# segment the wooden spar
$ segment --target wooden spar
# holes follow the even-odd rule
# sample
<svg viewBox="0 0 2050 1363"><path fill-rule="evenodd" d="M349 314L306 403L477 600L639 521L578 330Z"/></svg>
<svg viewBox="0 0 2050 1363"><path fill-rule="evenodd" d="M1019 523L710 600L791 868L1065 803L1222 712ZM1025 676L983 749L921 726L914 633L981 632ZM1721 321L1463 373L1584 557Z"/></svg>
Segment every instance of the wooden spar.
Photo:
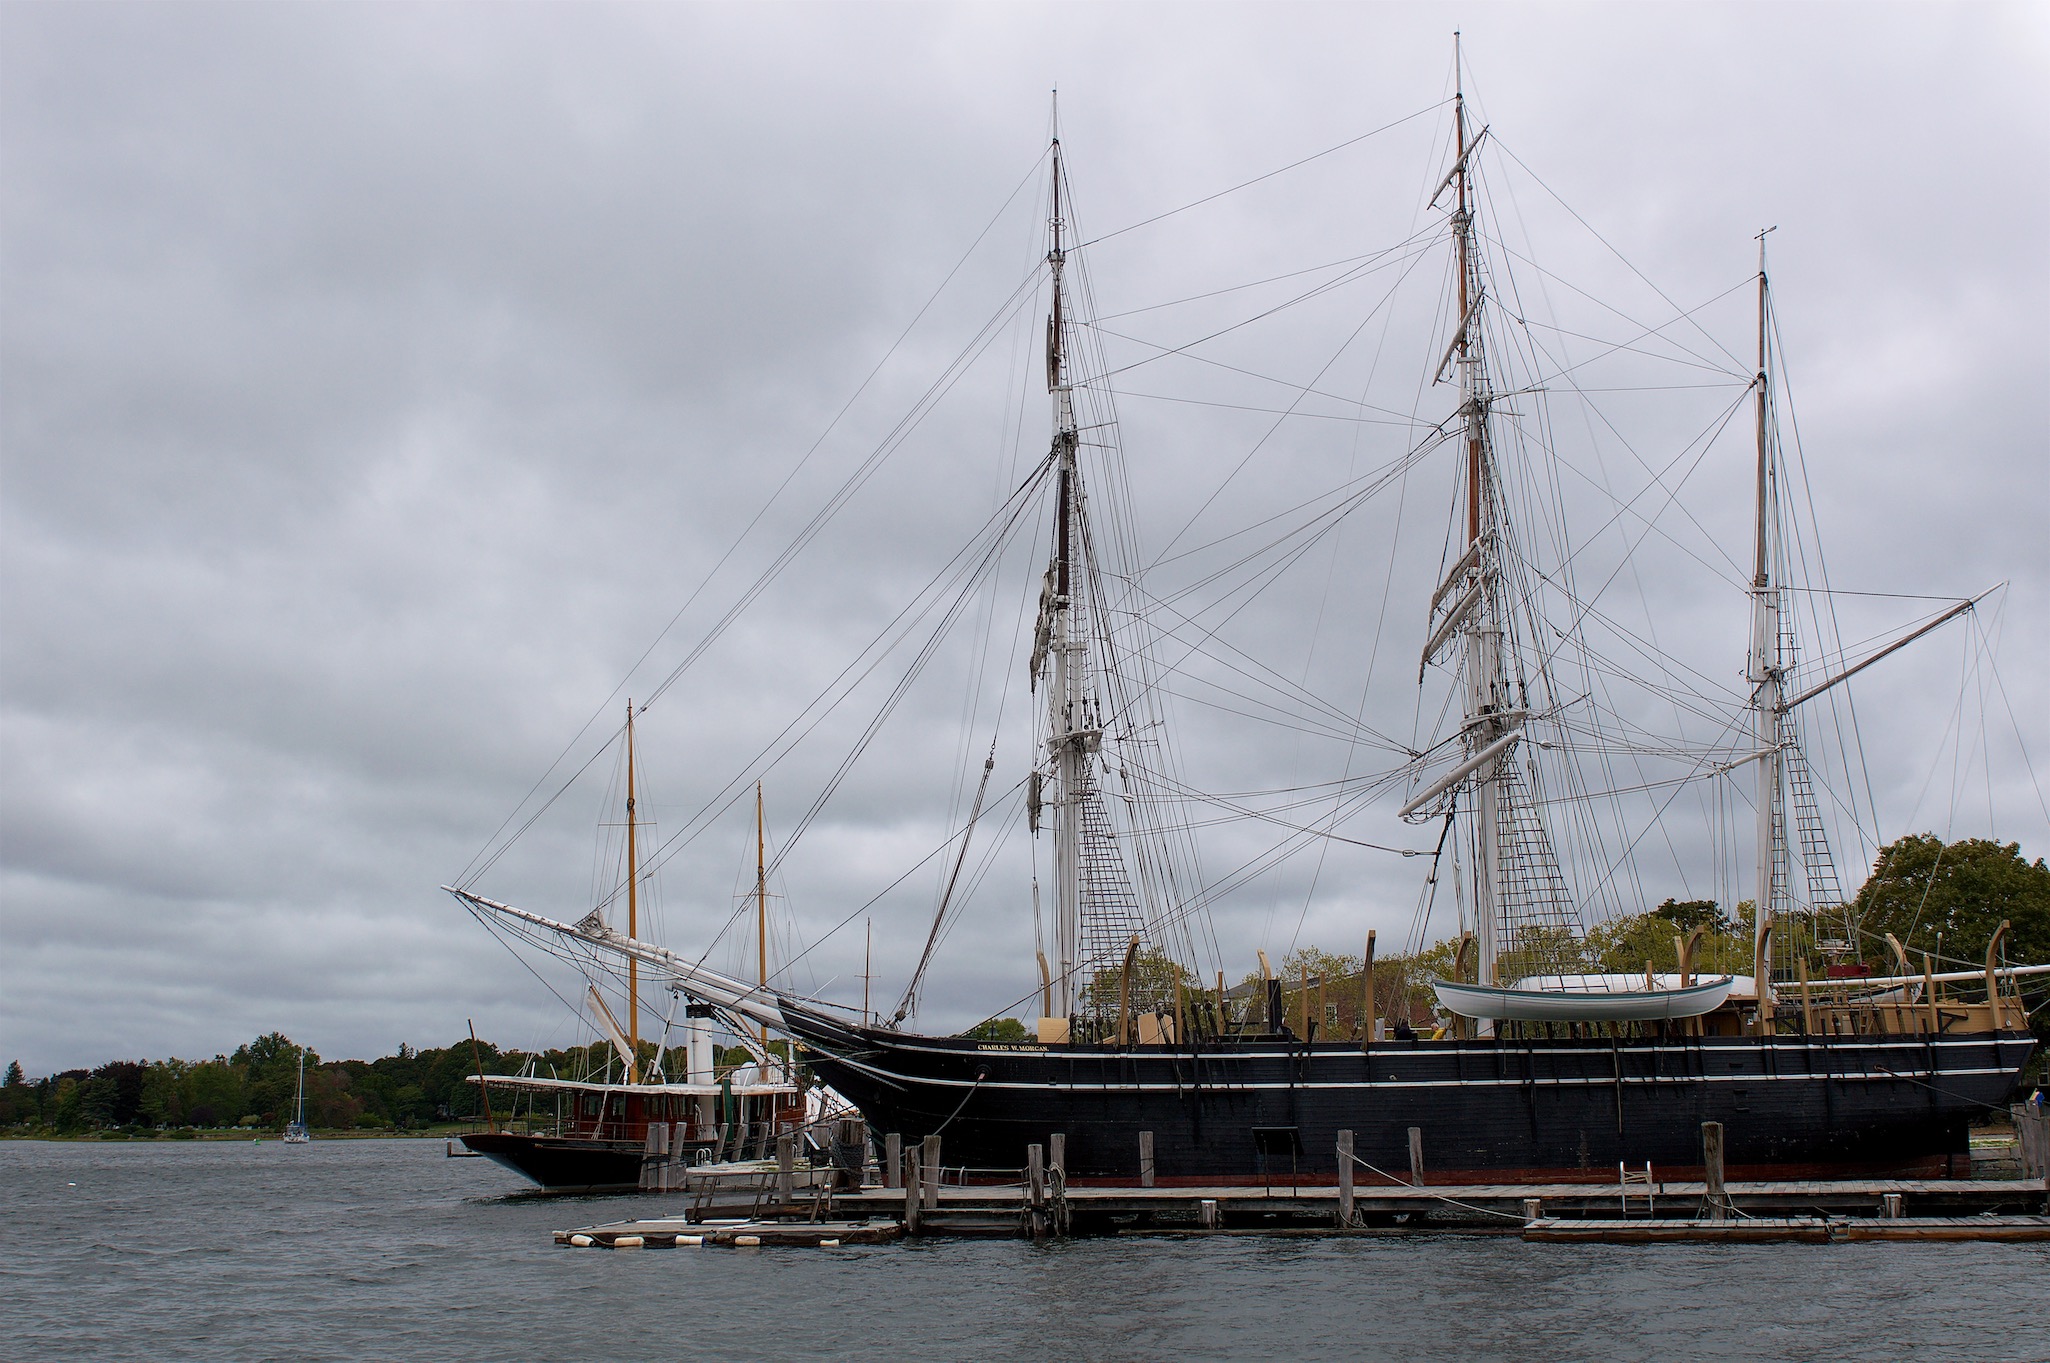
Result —
<svg viewBox="0 0 2050 1363"><path fill-rule="evenodd" d="M1374 1039L1377 1005L1375 982L1375 958L1376 936L1375 931L1370 929L1367 935L1362 975L1362 987L1361 1032L1363 1048L1370 1045Z"/></svg>
<svg viewBox="0 0 2050 1363"><path fill-rule="evenodd" d="M1804 952L1798 959L1798 974L1804 1034L1812 1036L1815 1032L1812 993L1807 959Z"/></svg>
<svg viewBox="0 0 2050 1363"><path fill-rule="evenodd" d="M764 818L762 783L757 781L757 888L756 892L758 963L758 984L761 998L767 999L766 936L765 823ZM769 1042L768 1024L761 1023L761 1037L766 1058Z"/></svg>
<svg viewBox="0 0 2050 1363"><path fill-rule="evenodd" d="M633 704L629 698L626 720L627 773L626 778L626 843L628 919L628 937L638 940L637 920L638 886L636 807L636 758L633 724ZM627 1084L638 1083L639 1054L638 959L630 956L628 960L628 1028Z"/></svg>
<svg viewBox="0 0 2050 1363"><path fill-rule="evenodd" d="M484 1107L488 1130L495 1134L496 1130L495 1121L489 1099L489 1089L484 1080L484 1071L481 1058L481 1047L476 1037L473 1021L469 1021L469 1029L473 1050L473 1058L479 1079L478 1086Z"/></svg>
<svg viewBox="0 0 2050 1363"><path fill-rule="evenodd" d="M870 1019L870 984L872 969L872 918L865 921L865 938L863 984L863 1019L866 1026ZM1042 955L1042 971L1044 968L1044 959Z"/></svg>
<svg viewBox="0 0 2050 1363"><path fill-rule="evenodd" d="M1191 1034L1185 1018L1185 1000L1183 984L1179 968L1177 968L1174 982L1175 1004L1174 1023L1175 1029L1174 1034L1169 1040L1174 1043L1186 1040Z"/></svg>
<svg viewBox="0 0 2050 1363"><path fill-rule="evenodd" d="M1051 976L1047 959L1043 951L1035 950L1041 981L1041 996L1042 1006L1040 1015L1043 1019L1052 1017Z"/></svg>
<svg viewBox="0 0 2050 1363"><path fill-rule="evenodd" d="M1470 295L1469 185L1467 159L1468 147L1458 42L1455 36L1455 119L1457 154L1454 169L1458 184L1458 304L1461 317L1466 319L1472 311L1473 301ZM1478 424L1468 419L1468 544L1478 545L1481 537L1482 471L1482 451ZM1463 360L1470 351L1469 326L1463 322L1457 333L1457 351Z"/></svg>
<svg viewBox="0 0 2050 1363"><path fill-rule="evenodd" d="M1130 992L1130 977L1140 940L1139 934L1134 934L1129 941L1120 976L1119 1008L1115 1042L1121 1047L1128 1044L1128 1027Z"/></svg>
<svg viewBox="0 0 2050 1363"><path fill-rule="evenodd" d="M1300 1027L1299 1033L1305 1041L1310 1040L1310 1004L1309 975L1307 969L1307 962L1299 963L1299 987L1298 1010Z"/></svg>
<svg viewBox="0 0 2050 1363"><path fill-rule="evenodd" d="M1925 1006L1928 1031L1933 1034L1940 1031L1940 1016L1938 1010L1932 958L1929 952L1923 953Z"/></svg>
<svg viewBox="0 0 2050 1363"><path fill-rule="evenodd" d="M1226 993L1224 972L1220 969L1217 973L1217 1026L1221 1036L1227 1031Z"/></svg>

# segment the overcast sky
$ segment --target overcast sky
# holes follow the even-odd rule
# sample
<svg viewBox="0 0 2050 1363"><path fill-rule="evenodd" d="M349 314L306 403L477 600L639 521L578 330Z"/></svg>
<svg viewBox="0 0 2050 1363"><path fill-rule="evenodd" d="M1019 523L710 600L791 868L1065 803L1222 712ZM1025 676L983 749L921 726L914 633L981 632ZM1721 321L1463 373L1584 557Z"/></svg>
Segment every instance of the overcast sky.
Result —
<svg viewBox="0 0 2050 1363"><path fill-rule="evenodd" d="M1421 264L1411 305L1374 312L1380 284L1336 292L1176 363L1138 361L1301 291L1291 283L1170 309L1158 305L1382 249L1436 220L1422 208L1443 162L1453 27L1464 27L1471 97L1497 140L1492 210L1575 360L1699 307L1688 342L1740 377L1749 352L1753 234L1771 225L1772 276L1817 529L1836 588L1962 596L2008 582L1980 615L1860 678L1859 828L2008 838L2050 854L2038 765L2050 756L2050 449L2044 434L2050 271L2050 22L2041 6L12 6L0 10L0 1055L40 1072L122 1056L208 1055L275 1028L336 1059L480 1033L514 1045L566 1044L586 1033L537 979L443 894L559 757L582 764L872 451L894 451L829 526L641 721L657 841L692 820L975 532L1047 429L1030 359L1036 304L1011 316L900 445L892 434L1043 254L1043 158L1055 85L1083 237L1135 225L1405 118L1400 127L1085 253L1116 386L1141 557L1200 544L1393 459L1415 435L1401 424L1270 415L1310 383L1438 421L1451 400L1427 384L1442 253ZM812 944L934 848L1009 686L997 791L1020 778L1031 712L1007 647L1033 539L781 866L783 950ZM1450 483L1433 465L1408 499L1357 516L1233 621L1226 638L1339 709L1406 738ZM1628 576L1628 601L1669 650L1739 694L1746 606L1716 557L1746 542L1746 454L1719 442ZM1298 940L1353 951L1369 926L1400 942L1412 925L1420 863L1334 846L1218 905L1214 932L1233 974ZM1630 498L1742 391L1725 385L1612 401L1558 495L1570 527L1594 541ZM953 1031L1033 985L1023 836L1009 841L935 967L920 1024ZM486 893L574 919L601 883L609 753L477 885ZM1347 747L1178 700L1183 772L1208 791L1275 790L1344 776ZM752 810L735 807L664 863L652 936L738 967L722 928L751 869ZM863 691L766 777L771 834L794 828L876 707ZM894 997L924 936L938 874L930 865L874 907L876 998ZM1700 830L1659 838L1631 883L1645 895L1728 894L1733 858ZM806 957L797 984L859 998L860 920ZM1845 640L1878 639L1932 603L1847 598ZM1378 805L1347 825L1350 837L1410 847L1427 838ZM993 663L963 737L979 610L995 611ZM1212 871L1274 841L1271 830L1206 830ZM1201 555L1157 568L1161 593L1193 580Z"/></svg>

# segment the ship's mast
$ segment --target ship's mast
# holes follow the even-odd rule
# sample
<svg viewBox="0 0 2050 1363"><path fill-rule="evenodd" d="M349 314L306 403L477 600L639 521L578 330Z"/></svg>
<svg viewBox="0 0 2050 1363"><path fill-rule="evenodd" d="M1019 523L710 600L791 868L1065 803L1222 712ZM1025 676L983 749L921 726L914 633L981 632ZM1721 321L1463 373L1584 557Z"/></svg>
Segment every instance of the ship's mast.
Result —
<svg viewBox="0 0 2050 1363"><path fill-rule="evenodd" d="M1758 747L1756 896L1754 910L1754 971L1761 1016L1772 1004L1772 963L1768 955L1770 917L1779 900L1783 837L1781 716L1784 664L1781 656L1780 589L1773 579L1771 542L1776 514L1777 472L1771 432L1768 351L1768 281L1763 230L1759 235L1758 304L1758 369L1754 380L1756 420L1756 474L1752 632L1749 673L1755 737Z"/></svg>
<svg viewBox="0 0 2050 1363"><path fill-rule="evenodd" d="M1056 943L1058 958L1061 1014L1073 1015L1080 932L1082 795L1086 755L1081 733L1083 674L1079 653L1084 646L1074 623L1074 503L1076 498L1078 433L1065 354L1063 175L1061 146L1057 134L1052 145L1051 248L1048 257L1051 281L1047 363L1056 468L1056 542L1051 584L1049 653L1053 672L1048 701L1048 745L1054 766L1052 800Z"/></svg>
<svg viewBox="0 0 2050 1363"><path fill-rule="evenodd" d="M638 876L636 830L636 762L632 703L630 699L627 706L626 726L627 773L626 778L626 836L628 936L638 941ZM627 1083L638 1083L639 1006L638 1001L638 960L629 958L628 1036L630 1051L627 1061Z"/></svg>
<svg viewBox="0 0 2050 1363"><path fill-rule="evenodd" d="M1490 396L1478 317L1483 297L1475 240L1474 197L1469 170L1470 141L1455 34L1455 102L1457 208L1453 222L1457 250L1459 319L1454 344L1459 374L1467 458L1468 538L1463 557L1475 565L1478 589L1461 628L1465 638L1464 728L1467 752L1478 755L1506 733L1500 717L1508 691L1501 653L1501 627L1495 578L1497 571L1486 423ZM1479 769L1475 812L1474 915L1480 984L1495 985L1501 945L1499 930L1501 857L1499 842L1500 790L1496 772L1508 755L1504 752Z"/></svg>
<svg viewBox="0 0 2050 1363"><path fill-rule="evenodd" d="M758 781L756 806L757 822L757 884L756 889L758 968L758 985L763 999L767 1000L766 929L766 891L765 828L762 783ZM760 1031L765 1056L769 1040L768 1027L764 1023Z"/></svg>

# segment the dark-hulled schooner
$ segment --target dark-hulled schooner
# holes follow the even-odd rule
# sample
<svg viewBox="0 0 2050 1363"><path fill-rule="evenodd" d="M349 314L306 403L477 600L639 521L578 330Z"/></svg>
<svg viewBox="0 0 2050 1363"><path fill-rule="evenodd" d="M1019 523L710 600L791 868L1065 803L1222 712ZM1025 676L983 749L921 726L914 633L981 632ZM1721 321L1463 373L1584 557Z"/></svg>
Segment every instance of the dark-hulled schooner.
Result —
<svg viewBox="0 0 2050 1363"><path fill-rule="evenodd" d="M1118 829L1102 783L1147 766L1132 750L1152 730L1104 602L1078 424L1058 139L1054 140L1047 368L1054 438L1037 474L1055 513L1029 668L1047 720L1026 806L1052 843L1052 959L1041 951L1037 1034L1014 1042L924 1036L860 1012L729 978L590 918L573 925L452 886L472 910L650 966L708 1005L796 1038L817 1074L860 1109L873 1133L941 1134L948 1166L1015 1170L1029 1146L1063 1133L1069 1180L1133 1180L1148 1132L1152 1175L1163 1184L1335 1178L1338 1132L1350 1130L1363 1176L1407 1176L1416 1129L1431 1178L1611 1179L1619 1162L1678 1172L1701 1164L1701 1123L1723 1123L1731 1172L1753 1176L1962 1171L1971 1117L2006 1102L2035 1047L2013 977L2044 969L2004 967L1990 947L1984 971L1918 969L1896 942L1890 969L1805 974L1813 952L1838 959L1860 931L1833 889L1795 721L1798 707L1887 651L1793 689L1778 530L1781 484L1761 239L1756 488L1747 749L1725 752L1718 778L1757 777L1757 880L1750 977L1693 970L1691 938L1677 945L1677 972L1590 976L1577 953L1584 926L1548 829L1539 754L1570 704L1554 688L1499 447L1506 403L1490 379L1487 324L1496 307L1480 257L1472 129L1463 95L1454 95L1452 162L1439 188L1456 289L1439 378L1456 373L1457 404L1410 459L1452 450L1463 489L1422 656L1454 696L1444 736L1419 746L1402 774L1404 818L1432 824L1461 900L1460 979L1442 981L1443 1035L1392 1035L1374 1023L1370 964L1364 1025L1348 1038L1289 1026L1272 979L1266 1007L1233 1014L1222 990L1134 979L1139 953L1158 954L1202 899L1138 850L1145 828Z"/></svg>

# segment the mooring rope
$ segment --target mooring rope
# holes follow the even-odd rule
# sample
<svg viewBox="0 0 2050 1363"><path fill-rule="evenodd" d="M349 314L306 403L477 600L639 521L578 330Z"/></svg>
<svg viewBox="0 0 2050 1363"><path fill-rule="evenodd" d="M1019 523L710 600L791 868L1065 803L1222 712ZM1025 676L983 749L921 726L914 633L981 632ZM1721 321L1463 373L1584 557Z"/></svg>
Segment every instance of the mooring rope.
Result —
<svg viewBox="0 0 2050 1363"><path fill-rule="evenodd" d="M1486 1215L1504 1218L1522 1223L1525 1219L1518 1214L1506 1213L1468 1203L1439 1194L1429 1193L1428 1195L1442 1202ZM1349 1156L1357 1163L1398 1186L1424 1186L1408 1184L1396 1176L1373 1165L1355 1153Z"/></svg>
<svg viewBox="0 0 2050 1363"><path fill-rule="evenodd" d="M990 1071L985 1068L979 1070L974 1081L953 1113L930 1134L937 1136L958 1117Z"/></svg>

